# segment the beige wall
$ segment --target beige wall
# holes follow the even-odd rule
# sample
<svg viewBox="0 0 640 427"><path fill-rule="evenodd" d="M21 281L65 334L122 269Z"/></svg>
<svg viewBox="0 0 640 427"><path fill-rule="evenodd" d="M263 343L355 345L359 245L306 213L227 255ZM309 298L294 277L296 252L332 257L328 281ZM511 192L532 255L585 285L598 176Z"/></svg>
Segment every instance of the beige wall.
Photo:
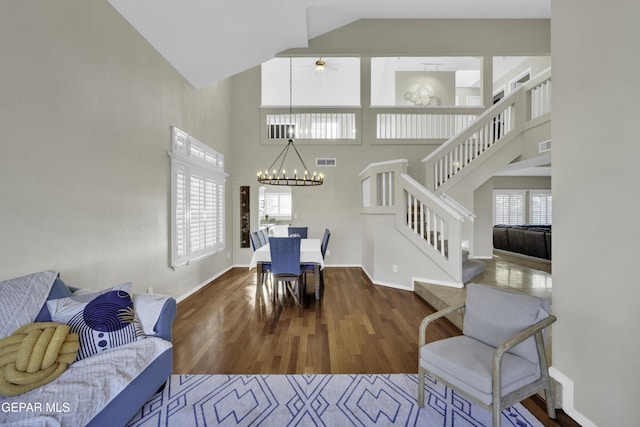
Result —
<svg viewBox="0 0 640 427"><path fill-rule="evenodd" d="M637 42L640 36L640 3L630 0L610 3L593 0L566 0L552 3L553 119L552 125L553 151L553 305L559 321L553 326L553 366L574 384L574 410L599 426L638 426L637 392L640 381L640 341L638 337L640 291L637 262L640 209L638 194L640 146L638 142L638 100L640 96L637 71L640 67Z"/></svg>
<svg viewBox="0 0 640 427"><path fill-rule="evenodd" d="M137 292L152 286L156 292L179 296L228 267L231 260L224 253L173 271L169 267L169 172L170 128L174 124L228 156L230 143L229 82L223 82L199 91L194 90L106 1L59 0L54 2L26 0L17 2L0 2L0 95L0 260L0 280L46 269L59 270L66 281L76 286L98 289L131 280ZM231 236L231 218L228 214L226 235ZM227 246L230 252L233 244L229 238Z"/></svg>

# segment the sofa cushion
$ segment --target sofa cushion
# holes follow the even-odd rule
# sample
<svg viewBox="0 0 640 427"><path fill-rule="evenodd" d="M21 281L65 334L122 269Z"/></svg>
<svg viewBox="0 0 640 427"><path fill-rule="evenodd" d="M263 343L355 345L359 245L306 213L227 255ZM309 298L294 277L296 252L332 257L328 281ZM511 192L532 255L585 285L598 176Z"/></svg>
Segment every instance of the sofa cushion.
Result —
<svg viewBox="0 0 640 427"><path fill-rule="evenodd" d="M135 341L144 335L136 318L132 297L125 289L130 290L130 283L104 291L95 293L75 293L69 297L51 300L46 303L53 322L69 324L72 332L79 334L80 348L77 361L110 349Z"/></svg>
<svg viewBox="0 0 640 427"><path fill-rule="evenodd" d="M72 293L70 289L60 277L57 277L54 282L47 298L47 300L50 300L70 297ZM51 321L51 316L46 303L42 307L35 321L38 322L47 322Z"/></svg>
<svg viewBox="0 0 640 427"><path fill-rule="evenodd" d="M152 337L137 341L74 363L59 377L52 382L20 396L19 401L24 402L49 402L57 408L46 412L44 403L42 411L0 411L0 425L23 426L84 426L88 424L102 426L121 426L127 423L113 416L99 418L90 423L110 402L116 400L137 403L139 407L128 410L119 405L119 412L128 420L153 394L170 373L171 361L171 343L162 339ZM130 393L126 393L126 388L135 381L144 383ZM0 404L17 400L0 396ZM147 368L151 368L150 375L143 374ZM161 360L160 364L153 363Z"/></svg>

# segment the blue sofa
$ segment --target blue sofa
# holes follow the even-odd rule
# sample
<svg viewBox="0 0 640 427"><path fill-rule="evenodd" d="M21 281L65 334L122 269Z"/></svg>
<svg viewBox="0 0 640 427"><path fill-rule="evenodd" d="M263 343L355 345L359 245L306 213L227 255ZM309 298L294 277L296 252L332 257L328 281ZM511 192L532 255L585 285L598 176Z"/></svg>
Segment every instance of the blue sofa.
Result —
<svg viewBox="0 0 640 427"><path fill-rule="evenodd" d="M155 393L163 388L172 372L173 355L171 347L160 355L96 416L87 425L92 427L103 426L125 426L142 407ZM167 296L154 329L156 337L172 342L172 324L176 315L177 307L176 300ZM54 283L47 300L67 297L77 289L66 285L59 277ZM50 314L45 303L35 322L44 322L51 321Z"/></svg>

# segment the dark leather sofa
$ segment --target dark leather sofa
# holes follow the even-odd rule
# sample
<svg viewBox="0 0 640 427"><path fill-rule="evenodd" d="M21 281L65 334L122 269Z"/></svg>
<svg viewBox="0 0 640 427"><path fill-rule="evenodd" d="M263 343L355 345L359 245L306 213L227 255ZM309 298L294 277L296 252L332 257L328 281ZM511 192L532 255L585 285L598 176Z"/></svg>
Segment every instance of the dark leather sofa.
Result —
<svg viewBox="0 0 640 427"><path fill-rule="evenodd" d="M495 225L493 229L493 247L497 249L513 252L544 259L551 260L551 225Z"/></svg>

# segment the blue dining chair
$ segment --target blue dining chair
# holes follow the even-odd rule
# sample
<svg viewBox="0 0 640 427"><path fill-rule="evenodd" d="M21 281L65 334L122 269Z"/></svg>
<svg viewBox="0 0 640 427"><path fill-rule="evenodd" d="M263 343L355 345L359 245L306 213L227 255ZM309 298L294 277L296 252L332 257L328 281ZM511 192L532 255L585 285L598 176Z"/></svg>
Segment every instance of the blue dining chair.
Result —
<svg viewBox="0 0 640 427"><path fill-rule="evenodd" d="M268 243L269 239L269 231L267 228L263 228L258 231L258 232L264 242L264 244Z"/></svg>
<svg viewBox="0 0 640 427"><path fill-rule="evenodd" d="M308 238L308 227L288 227L288 235L291 236L299 236L299 237L304 239Z"/></svg>
<svg viewBox="0 0 640 427"><path fill-rule="evenodd" d="M258 232L252 232L250 235L250 239L253 251L255 252L258 248L262 246L260 243L258 235Z"/></svg>
<svg viewBox="0 0 640 427"><path fill-rule="evenodd" d="M323 260L324 260L330 237L331 234L329 229L325 229L325 230L321 244L321 252ZM314 270L314 265L306 264L302 266L303 272L305 275L305 283L306 281L306 272L310 271L313 272ZM322 293L324 287L324 270L320 270L320 288Z"/></svg>
<svg viewBox="0 0 640 427"><path fill-rule="evenodd" d="M268 243L268 239L264 237L264 235L261 231L261 230L257 232L257 237L260 243L259 247L261 247L267 244Z"/></svg>
<svg viewBox="0 0 640 427"><path fill-rule="evenodd" d="M300 237L269 237L269 243L270 247L272 276L274 284L274 295L279 283L282 283L283 295L287 290L292 293L297 304L301 304L304 291L300 277L302 273L300 262Z"/></svg>
<svg viewBox="0 0 640 427"><path fill-rule="evenodd" d="M321 251L323 259L325 258L326 253L329 241L331 234L329 229L325 229L321 245Z"/></svg>
<svg viewBox="0 0 640 427"><path fill-rule="evenodd" d="M258 232L253 232L250 234L250 238L252 246L254 252L261 247L266 243L260 237L261 234L259 230ZM271 263L262 263L262 283L264 284L269 278L271 270Z"/></svg>

